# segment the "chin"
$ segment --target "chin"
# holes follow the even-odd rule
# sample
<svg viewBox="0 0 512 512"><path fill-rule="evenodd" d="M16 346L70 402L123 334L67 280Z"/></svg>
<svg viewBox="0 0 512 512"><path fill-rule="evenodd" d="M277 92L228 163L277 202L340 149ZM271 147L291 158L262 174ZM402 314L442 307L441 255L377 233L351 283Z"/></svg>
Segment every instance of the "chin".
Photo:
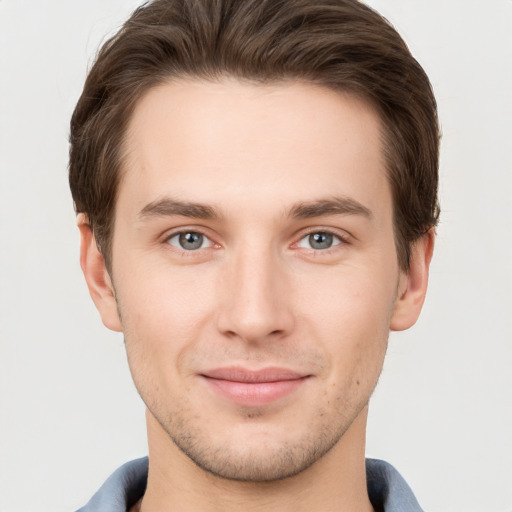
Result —
<svg viewBox="0 0 512 512"><path fill-rule="evenodd" d="M255 449L242 454L224 450L212 451L206 454L185 452L188 457L201 469L219 478L243 482L268 482L277 481L292 477L306 470L325 454L325 449L305 452L302 447L280 447L280 449L269 452L265 450Z"/></svg>
<svg viewBox="0 0 512 512"><path fill-rule="evenodd" d="M164 427L173 444L201 469L219 478L243 482L272 482L292 477L304 471L317 462L339 442L347 428L334 429L325 427L305 428L291 436L290 428L269 429L267 425L263 430L261 425L250 425L246 423L242 427L243 433L240 429L224 430L230 433L225 436L214 435L210 432L199 432L189 428L186 435L180 435L180 433Z"/></svg>

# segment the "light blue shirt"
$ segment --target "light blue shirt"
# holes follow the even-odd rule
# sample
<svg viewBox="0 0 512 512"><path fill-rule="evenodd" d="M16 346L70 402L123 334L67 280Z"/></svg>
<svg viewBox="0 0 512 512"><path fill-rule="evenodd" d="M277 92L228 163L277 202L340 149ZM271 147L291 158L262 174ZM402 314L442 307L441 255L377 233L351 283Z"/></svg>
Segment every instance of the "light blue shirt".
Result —
<svg viewBox="0 0 512 512"><path fill-rule="evenodd" d="M126 512L143 496L146 486L148 471L148 458L144 457L127 463L114 472L86 505L77 512ZM373 459L367 459L366 464L368 493L373 506L376 512L423 512L407 483L393 466L381 460Z"/></svg>

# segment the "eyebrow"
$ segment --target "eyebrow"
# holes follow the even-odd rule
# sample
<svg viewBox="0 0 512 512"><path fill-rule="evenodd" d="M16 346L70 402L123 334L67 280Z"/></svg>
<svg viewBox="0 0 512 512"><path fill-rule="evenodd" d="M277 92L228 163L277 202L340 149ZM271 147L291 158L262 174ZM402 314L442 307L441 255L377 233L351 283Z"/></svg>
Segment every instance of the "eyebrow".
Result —
<svg viewBox="0 0 512 512"><path fill-rule="evenodd" d="M220 213L214 208L208 205L186 201L177 200L169 198L163 198L147 204L140 212L138 216L140 220L151 217L180 216L202 219L217 219L221 217Z"/></svg>
<svg viewBox="0 0 512 512"><path fill-rule="evenodd" d="M354 199L346 197L332 197L334 198L323 199L307 202L301 202L295 205L288 211L287 216L291 218L302 219L306 219L330 215L359 215L371 220L373 217L371 210ZM153 217L180 216L192 218L213 220L222 218L221 214L215 207L205 204L178 200L166 197L147 204L140 212L138 216L140 220Z"/></svg>
<svg viewBox="0 0 512 512"><path fill-rule="evenodd" d="M310 202L302 202L294 206L289 213L290 217L301 219L306 219L328 215L358 215L371 220L373 217L371 210L354 199L347 197L332 197L334 198L322 199Z"/></svg>

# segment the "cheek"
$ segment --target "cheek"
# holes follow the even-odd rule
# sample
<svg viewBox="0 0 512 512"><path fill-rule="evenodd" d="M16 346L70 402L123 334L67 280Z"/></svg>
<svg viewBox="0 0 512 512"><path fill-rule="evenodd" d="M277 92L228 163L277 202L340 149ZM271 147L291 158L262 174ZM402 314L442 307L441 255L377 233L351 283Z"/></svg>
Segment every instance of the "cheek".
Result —
<svg viewBox="0 0 512 512"><path fill-rule="evenodd" d="M138 329L143 326L148 335L169 332L175 332L181 336L185 332L189 331L202 322L201 318L206 314L210 300L206 299L211 295L211 279L192 268L181 268L173 269L168 265L154 265L139 270L136 265L127 266L128 275L122 276L123 288L116 290L122 313L124 318L130 322L130 328Z"/></svg>
<svg viewBox="0 0 512 512"><path fill-rule="evenodd" d="M389 332L389 323L396 295L397 279L393 277L394 271L388 272L390 277L383 276L385 269L380 275L372 269L365 267L351 267L336 269L322 276L306 277L302 285L297 288L303 290L301 299L302 307L312 322L316 324L317 328L326 331L326 337L334 339L341 338L364 341L382 337L382 331Z"/></svg>
<svg viewBox="0 0 512 512"><path fill-rule="evenodd" d="M204 329L210 316L210 310L206 285L204 279L199 287L197 276L185 275L160 271L142 273L132 272L131 278L122 281L124 286L116 291L121 317L130 367L135 379L151 374L154 380L172 380L173 376L181 371L180 362L184 355L192 350L200 337L199 333Z"/></svg>
<svg viewBox="0 0 512 512"><path fill-rule="evenodd" d="M329 277L323 290L318 287L316 293L309 294L303 301L307 306L306 315L309 334L315 337L329 356L331 363L330 379L336 382L335 387L342 381L346 387L348 383L372 386L380 372L387 346L391 314L394 302L396 285L393 279L379 279L373 274L352 268Z"/></svg>

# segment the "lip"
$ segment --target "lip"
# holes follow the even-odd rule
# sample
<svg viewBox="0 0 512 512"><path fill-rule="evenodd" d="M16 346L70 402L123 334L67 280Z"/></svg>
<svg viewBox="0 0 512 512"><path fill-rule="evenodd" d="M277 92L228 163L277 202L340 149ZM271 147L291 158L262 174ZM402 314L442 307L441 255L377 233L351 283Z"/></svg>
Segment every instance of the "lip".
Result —
<svg viewBox="0 0 512 512"><path fill-rule="evenodd" d="M216 368L201 374L209 387L216 393L228 399L237 405L249 407L260 407L274 403L298 390L308 379L310 375L299 373L289 369L273 367L269 367L257 370L250 370L239 367Z"/></svg>

